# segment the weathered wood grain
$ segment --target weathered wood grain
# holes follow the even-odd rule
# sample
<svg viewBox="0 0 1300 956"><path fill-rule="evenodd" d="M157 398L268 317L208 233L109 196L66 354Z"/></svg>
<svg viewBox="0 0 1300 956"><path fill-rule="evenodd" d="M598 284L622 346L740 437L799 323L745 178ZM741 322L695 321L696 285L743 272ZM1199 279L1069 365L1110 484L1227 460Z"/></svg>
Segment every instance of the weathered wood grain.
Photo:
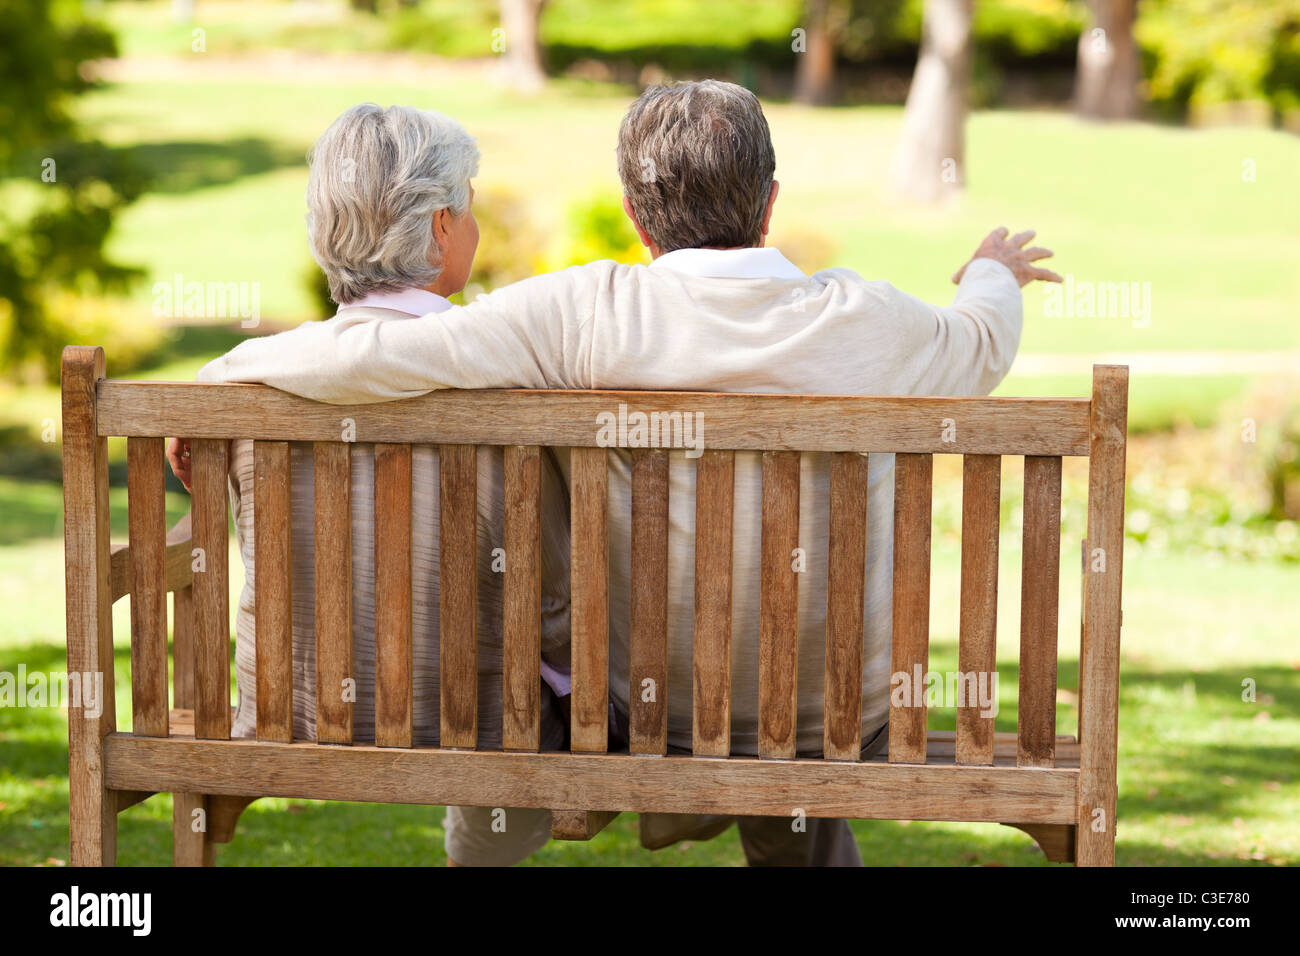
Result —
<svg viewBox="0 0 1300 956"><path fill-rule="evenodd" d="M345 442L318 442L313 445L314 609L316 653L316 735L319 743L350 744L353 736L353 694L347 694L345 682L352 679L352 564L350 463L351 447Z"/></svg>
<svg viewBox="0 0 1300 956"><path fill-rule="evenodd" d="M825 678L824 754L827 759L855 761L861 756L862 649L864 630L868 476L868 457L853 453L837 453L831 458Z"/></svg>
<svg viewBox="0 0 1300 956"><path fill-rule="evenodd" d="M503 747L508 750L539 750L540 744L541 504L541 449L537 446L507 446L504 452L505 548L505 579L503 649Z"/></svg>
<svg viewBox="0 0 1300 956"><path fill-rule="evenodd" d="M110 866L115 862L117 826L115 802L105 785L103 739L116 728L110 581L110 543L107 444L97 428L96 382L105 375L105 357L101 348L68 346L62 354L62 416L67 664L69 673L103 686L95 707L83 699L68 713L70 861L74 866Z"/></svg>
<svg viewBox="0 0 1300 956"><path fill-rule="evenodd" d="M697 461L693 653L693 754L725 757L730 752L730 716L733 516L734 506L734 451L706 449Z"/></svg>
<svg viewBox="0 0 1300 956"><path fill-rule="evenodd" d="M1020 657L1018 719L1021 766L1053 766L1056 709L1062 464L1060 458L1027 456L1024 468L1024 504Z"/></svg>
<svg viewBox="0 0 1300 956"><path fill-rule="evenodd" d="M230 734L230 627L228 569L228 441L221 439L195 439L191 441L192 464L192 504L193 542L199 553L194 568L193 586L195 610L195 713L196 735L201 738L226 739Z"/></svg>
<svg viewBox="0 0 1300 956"><path fill-rule="evenodd" d="M598 446L598 415L622 404L648 415L701 414L707 420L710 447L729 449L989 454L1087 455L1088 402L1084 399L887 397L582 390L442 390L402 401L354 406L321 405L265 386L108 382L99 385L100 435L146 435L193 433L198 437L336 441L341 416L355 421L357 441L391 443ZM956 441L946 443L934 423L949 417L957 423Z"/></svg>
<svg viewBox="0 0 1300 956"><path fill-rule="evenodd" d="M608 530L607 451L603 448L572 448L571 453L570 496L571 506L571 687L571 748L576 752L604 752L608 745Z"/></svg>
<svg viewBox="0 0 1300 956"><path fill-rule="evenodd" d="M412 630L411 448L403 444L377 444L374 449L375 545L375 637L376 671L375 733L377 746L401 748L410 747L413 741L412 672L411 664Z"/></svg>
<svg viewBox="0 0 1300 956"><path fill-rule="evenodd" d="M668 454L664 449L638 449L633 452L632 487L631 563L633 570L630 599L629 750L636 754L665 754L667 749L667 584L668 508Z"/></svg>
<svg viewBox="0 0 1300 956"><path fill-rule="evenodd" d="M130 438L127 443L128 471L128 514L131 585L131 667L132 729L134 733L152 736L167 736L168 730L167 635L167 599L164 551L166 546L164 447L162 438Z"/></svg>
<svg viewBox="0 0 1300 956"><path fill-rule="evenodd" d="M291 471L289 443L256 441L254 445L254 539L256 579L255 600L255 642L257 697L256 732L259 739L288 742L293 738L292 558L290 544L290 501Z"/></svg>
<svg viewBox="0 0 1300 956"><path fill-rule="evenodd" d="M993 692L993 676L996 672L996 640L1001 463L1001 457L966 455L963 464L961 587L959 629L959 670L962 675L974 675L974 698L957 707L956 721L957 761L965 765L992 765L994 758L994 715L980 705L979 694L981 686ZM969 683L964 685L968 695L971 688Z"/></svg>
<svg viewBox="0 0 1300 956"><path fill-rule="evenodd" d="M898 454L895 461L894 524L893 622L891 658L891 675L902 675L908 683L909 693L902 695L901 704L892 692L889 722L889 762L894 763L924 763L926 758L926 704L923 680L928 668L930 557L932 487L932 459L930 455Z"/></svg>
<svg viewBox="0 0 1300 956"><path fill-rule="evenodd" d="M477 746L477 452L474 445L443 445L440 450L440 658L441 744L445 747L471 748Z"/></svg>
<svg viewBox="0 0 1300 956"><path fill-rule="evenodd" d="M1116 758L1117 751L1126 448L1128 395L1128 367L1094 365L1087 531L1089 562L1084 598L1086 610L1080 661L1080 713L1087 720L1082 726L1076 858L1078 865L1113 865L1117 799Z"/></svg>
<svg viewBox="0 0 1300 956"><path fill-rule="evenodd" d="M795 549L799 547L799 493L800 455L796 452L764 452L762 459L761 563L758 754L761 758L793 759L796 752L797 678L798 666L798 578L793 566Z"/></svg>

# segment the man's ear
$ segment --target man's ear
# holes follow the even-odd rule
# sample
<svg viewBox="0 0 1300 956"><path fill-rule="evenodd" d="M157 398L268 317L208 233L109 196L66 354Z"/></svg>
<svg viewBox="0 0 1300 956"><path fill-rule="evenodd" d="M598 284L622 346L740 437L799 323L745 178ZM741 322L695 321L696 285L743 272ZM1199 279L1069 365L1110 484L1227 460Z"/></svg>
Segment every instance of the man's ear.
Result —
<svg viewBox="0 0 1300 956"><path fill-rule="evenodd" d="M779 190L779 182L774 180L771 186L770 193L762 225L762 232L763 236L768 235L773 209Z"/></svg>
<svg viewBox="0 0 1300 956"><path fill-rule="evenodd" d="M625 194L622 199L622 203L624 211L634 227L640 240L645 247L653 252L655 248L653 242L647 233L640 224L632 208L630 201Z"/></svg>

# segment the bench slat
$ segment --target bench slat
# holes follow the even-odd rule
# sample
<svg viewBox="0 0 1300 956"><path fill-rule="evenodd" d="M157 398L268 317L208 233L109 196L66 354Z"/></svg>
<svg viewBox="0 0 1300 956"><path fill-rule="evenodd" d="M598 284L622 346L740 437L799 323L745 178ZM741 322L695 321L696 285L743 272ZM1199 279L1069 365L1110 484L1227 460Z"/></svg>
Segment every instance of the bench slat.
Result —
<svg viewBox="0 0 1300 956"><path fill-rule="evenodd" d="M1000 503L1001 456L966 455L963 462L961 587L959 633L959 670L962 675L974 674L975 700L968 696L966 705L956 708L956 760L961 765L992 765L994 760L994 716L982 716L978 695L981 686L993 689L992 676L996 671L996 638Z"/></svg>
<svg viewBox="0 0 1300 956"><path fill-rule="evenodd" d="M442 445L440 451L440 695L441 746L471 749L477 745L477 448L473 445ZM507 550L507 567L511 561Z"/></svg>
<svg viewBox="0 0 1300 956"><path fill-rule="evenodd" d="M860 758L861 742L862 651L864 628L868 475L868 456L852 453L835 453L831 459L830 486L825 681L824 755L827 759L856 761Z"/></svg>
<svg viewBox="0 0 1300 956"><path fill-rule="evenodd" d="M604 752L608 746L608 601L607 454L605 448L572 448L570 452L571 552L571 747L573 751Z"/></svg>
<svg viewBox="0 0 1300 956"><path fill-rule="evenodd" d="M872 761L847 763L822 760L767 761L754 758L503 752L413 748L396 759L391 751L365 745L344 748L240 740L216 742L178 738L146 738L114 734L105 741L107 782L111 788L216 793L247 793L313 799L441 805L472 805L490 793L500 806L549 808L577 796L592 811L625 809L634 812L712 813L791 817L792 800L812 817L962 821L1072 823L1080 771L1013 767L904 766Z"/></svg>
<svg viewBox="0 0 1300 956"><path fill-rule="evenodd" d="M195 618L193 588L192 584L173 592L172 614L173 646L172 707L194 709L194 659L195 647L194 640Z"/></svg>
<svg viewBox="0 0 1300 956"><path fill-rule="evenodd" d="M228 531L227 502L228 442L221 439L194 439L191 443L192 467L192 527L194 544L201 552L203 571L194 574L193 584L195 611L195 736L209 739L228 739L230 734L230 628L228 583Z"/></svg>
<svg viewBox="0 0 1300 956"><path fill-rule="evenodd" d="M732 607L732 564L734 489L734 451L705 449L696 464L696 490L693 660L694 681L693 700L693 754L726 757L730 751L730 682Z"/></svg>
<svg viewBox="0 0 1300 956"><path fill-rule="evenodd" d="M503 747L508 750L538 750L540 746L541 472L541 449L537 446L507 446L504 451L505 539L505 569L503 683Z"/></svg>
<svg viewBox="0 0 1300 956"><path fill-rule="evenodd" d="M407 444L378 444L374 446L375 550L375 737L377 746L410 748L413 738L412 678L411 659L412 633L411 449Z"/></svg>
<svg viewBox="0 0 1300 956"><path fill-rule="evenodd" d="M796 751L796 715L798 648L798 579L793 567L794 551L799 545L799 503L800 453L788 451L768 451L762 457L761 572L759 677L759 719L758 752L764 758L794 758Z"/></svg>
<svg viewBox="0 0 1300 956"><path fill-rule="evenodd" d="M1019 699L1018 710L1019 753L1018 761L1021 766L1053 767L1057 684L1058 625L1062 463L1059 457L1026 456L1024 466L1024 505Z"/></svg>
<svg viewBox="0 0 1300 956"><path fill-rule="evenodd" d="M168 736L167 623L165 556L166 542L164 448L162 438L129 438L127 442L128 460L128 507L131 596L131 666L133 733L150 736Z"/></svg>
<svg viewBox="0 0 1300 956"><path fill-rule="evenodd" d="M631 413L700 414L707 421L709 446L739 450L770 450L1071 455L1088 454L1088 401L1083 399L791 395L590 390L441 390L407 400L355 406L323 405L264 386L125 382L100 382L98 434L108 436L198 433L198 437L320 441L337 440L340 416L354 420L358 442L517 444L600 447L599 416L624 403ZM949 417L957 423L956 440L948 443L934 423Z"/></svg>
<svg viewBox="0 0 1300 956"><path fill-rule="evenodd" d="M345 681L352 677L352 566L350 461L351 445L344 442L318 442L313 445L314 594L316 662L316 738L319 743L350 744L353 739L353 703L345 693Z"/></svg>
<svg viewBox="0 0 1300 956"><path fill-rule="evenodd" d="M256 731L258 739L285 742L293 740L292 563L290 549L290 456L288 443L255 441L254 446L254 538L256 579L255 598L255 643L257 698Z"/></svg>
<svg viewBox="0 0 1300 956"><path fill-rule="evenodd" d="M631 559L629 702L629 749L634 754L667 754L667 559L668 529L668 452L664 449L637 449L632 452Z"/></svg>
<svg viewBox="0 0 1300 956"><path fill-rule="evenodd" d="M928 670L929 606L930 600L930 553L933 461L929 454L900 454L895 457L894 525L894 552L891 675L904 675L907 685L901 701L897 702L892 691L889 721L889 762L924 764L926 756L926 709L924 676Z"/></svg>

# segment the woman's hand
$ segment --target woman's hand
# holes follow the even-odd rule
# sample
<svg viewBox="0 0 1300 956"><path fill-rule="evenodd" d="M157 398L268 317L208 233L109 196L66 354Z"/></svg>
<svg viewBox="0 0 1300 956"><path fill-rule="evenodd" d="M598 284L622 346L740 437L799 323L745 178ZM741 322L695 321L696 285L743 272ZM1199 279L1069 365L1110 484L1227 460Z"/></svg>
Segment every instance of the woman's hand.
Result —
<svg viewBox="0 0 1300 956"><path fill-rule="evenodd" d="M191 455L189 439L170 438L167 445L166 457L175 475L185 488L187 492L192 492L191 485Z"/></svg>

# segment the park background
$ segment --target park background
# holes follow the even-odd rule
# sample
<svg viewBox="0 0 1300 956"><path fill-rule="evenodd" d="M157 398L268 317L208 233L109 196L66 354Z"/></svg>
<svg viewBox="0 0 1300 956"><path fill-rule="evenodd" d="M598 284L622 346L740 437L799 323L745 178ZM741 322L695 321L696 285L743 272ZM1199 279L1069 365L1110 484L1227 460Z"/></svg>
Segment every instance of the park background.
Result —
<svg viewBox="0 0 1300 956"><path fill-rule="evenodd" d="M0 0L0 672L64 670L58 356L64 343L104 345L110 376L183 380L238 340L333 314L304 239L306 149L340 112L361 100L436 109L460 119L482 148L476 212L483 234L469 295L544 270L601 257L647 262L621 212L613 149L620 115L644 84L709 75L745 84L761 95L774 138L781 191L770 240L806 270L841 265L936 303L951 298L950 276L992 227L1033 228L1057 256L1045 264L1079 284L1134 283L1151 294L1148 314L1059 314L1039 283L1026 289L1022 350L998 395L1087 395L1094 360L1132 366L1116 860L1121 864L1300 864L1300 613L1300 5L1293 0L1140 0L1022 0L979 0L956 60L970 108L946 130L961 151L956 177L935 175L939 158L909 154L904 118L926 19L961 23L961 0L551 0L279 0ZM219 864L435 864L443 861L440 809L263 799L250 808ZM66 715L56 708L0 707L0 865L62 865L67 855ZM999 826L859 821L853 825L868 864L1045 864L1025 834ZM961 465L936 456L932 668L955 668ZM634 815L625 815L589 844L549 844L530 864L743 864L736 833L651 854L637 847ZM1075 732L1079 607L1077 580L1087 466L1067 458L1063 515L1059 732ZM1019 461L1007 459L1003 484L999 730L1014 730L1020 558ZM229 315L158 315L156 285L185 281L255 284L261 321L251 330ZM120 863L170 862L171 799L164 794L120 816ZM116 607L118 707L129 700L129 619L125 600ZM111 443L115 538L125 539L125 444ZM169 522L186 510L186 495L170 484ZM931 727L952 729L953 710L933 709ZM233 548L232 588L243 582Z"/></svg>

